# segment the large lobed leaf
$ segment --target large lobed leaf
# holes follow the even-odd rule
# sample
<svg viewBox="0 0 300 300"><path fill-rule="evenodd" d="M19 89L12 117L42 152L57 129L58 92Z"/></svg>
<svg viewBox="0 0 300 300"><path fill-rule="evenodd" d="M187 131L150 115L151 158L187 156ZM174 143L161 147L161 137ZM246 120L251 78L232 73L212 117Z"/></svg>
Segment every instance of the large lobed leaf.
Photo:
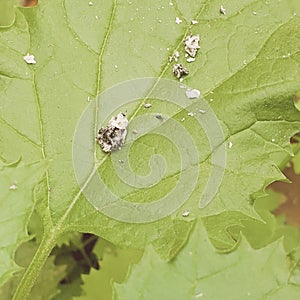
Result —
<svg viewBox="0 0 300 300"><path fill-rule="evenodd" d="M1 103L0 122L0 155L10 162L21 155L26 163L46 158L52 159L44 182L39 187L35 198L39 199L37 208L45 227L45 234L50 233L56 237L67 231L93 232L116 244L141 248L150 242L162 257L171 259L187 240L194 218L213 215L236 210L240 215L257 216L251 204L251 194L262 190L270 181L284 178L276 166L283 156L290 154L289 139L300 128L300 114L293 105L292 96L299 90L300 74L300 39L299 0L271 1L222 1L228 14L220 15L220 1L188 1L170 5L170 1L107 1L92 1L94 5L88 5L88 1L70 0L39 1L39 6L32 9L20 9L16 11L16 21L13 27L0 31L0 99ZM117 83L139 77L156 77L173 79L172 64L167 60L176 48L184 55L182 41L189 32L201 34L201 46L195 62L189 65L190 74L184 82L189 86L199 89L219 119L225 135L224 145L228 151L224 178L213 201L205 208L199 209L198 204L211 167L210 155L215 149L211 150L202 128L195 129L195 123L191 117L182 124L194 139L200 158L201 175L192 196L179 213L150 224L128 224L111 219L95 209L82 195L76 182L72 165L72 137L81 114L89 104L87 99L94 98L101 92ZM138 140L134 155L149 154L160 146L163 154L167 152L167 141L156 142L146 136ZM140 201L143 194L142 201L151 201L156 198L155 189L149 189L148 193L126 189L129 201ZM168 112L180 120L186 113L155 101L152 112ZM172 178L176 180L179 170L174 160L174 166L158 188L163 191L173 186ZM100 174L114 174L108 155L99 169ZM22 58L28 52L35 55L37 65L27 65ZM112 187L118 182L116 176L109 176L107 184ZM127 113L138 116L144 112L134 108ZM190 209L190 216L184 219L181 214L185 208ZM183 24L175 24L176 15L183 19ZM190 25L191 20L199 20L198 24Z"/></svg>
<svg viewBox="0 0 300 300"><path fill-rule="evenodd" d="M116 299L172 299L176 300L185 299L270 299L298 299L300 287L289 282L290 274L290 267L280 239L260 250L253 250L244 238L236 250L229 254L222 254L216 253L200 223L191 236L187 245L172 262L166 263L154 252L152 248L148 248L140 264L133 267L130 275L124 284L115 284L116 294Z"/></svg>

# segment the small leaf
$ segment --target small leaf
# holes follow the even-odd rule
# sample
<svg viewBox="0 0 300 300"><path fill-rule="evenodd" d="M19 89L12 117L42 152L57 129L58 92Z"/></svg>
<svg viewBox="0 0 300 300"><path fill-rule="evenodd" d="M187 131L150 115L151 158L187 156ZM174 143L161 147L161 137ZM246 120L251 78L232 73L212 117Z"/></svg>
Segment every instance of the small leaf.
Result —
<svg viewBox="0 0 300 300"><path fill-rule="evenodd" d="M29 237L27 233L27 226L34 207L33 188L41 179L41 175L45 172L47 165L45 161L29 164L17 163L9 165L6 165L0 162L0 212L1 228L0 255L1 259L0 272L0 286L11 277L14 273L20 269L14 261L14 255L17 247Z"/></svg>

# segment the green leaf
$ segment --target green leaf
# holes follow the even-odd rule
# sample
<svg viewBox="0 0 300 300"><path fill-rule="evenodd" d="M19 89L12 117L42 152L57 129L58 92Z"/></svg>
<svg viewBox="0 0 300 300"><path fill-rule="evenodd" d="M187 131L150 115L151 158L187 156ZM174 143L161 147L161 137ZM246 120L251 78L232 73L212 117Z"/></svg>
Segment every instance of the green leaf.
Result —
<svg viewBox="0 0 300 300"><path fill-rule="evenodd" d="M25 162L47 158L52 160L44 181L36 191L37 211L44 224L44 237L37 254L20 284L16 298L25 298L36 275L60 236L73 231L92 232L118 245L142 249L151 243L162 258L173 258L186 242L195 218L236 211L243 219L245 215L258 218L251 204L253 194L262 190L269 182L284 178L276 165L286 156L291 154L288 138L300 129L300 114L293 104L292 97L299 88L299 48L300 6L298 0L271 1L223 1L227 11L226 16L219 13L220 1L189 1L171 5L166 1L114 1L94 0L91 6L88 1L70 0L43 0L34 9L16 9L16 23L9 29L0 31L0 99L1 103L0 154L7 161L16 160L21 154ZM187 174L188 182L194 180L193 170L201 170L192 194L179 211L161 220L145 224L123 223L102 214L84 197L77 183L72 164L72 139L79 119L85 109L92 107L87 100L96 98L98 94L118 83L142 77L174 79L172 72L173 65L167 58L177 49L180 53L181 62L184 62L183 40L190 32L201 35L201 45L194 63L188 65L190 72L183 83L201 91L204 103L213 110L224 132L224 141L218 145L218 136L208 137L197 121L201 116L193 118L187 115L187 111L153 98L152 113L166 113L178 122L184 117L183 128L196 146L200 162L181 171L180 154L165 137L155 140L151 134L139 137L129 157L133 169L142 177L149 171L148 162L152 154L165 155L169 168L160 183L145 190L122 185L112 164L113 155L103 155L98 148L94 155L103 159L98 174L105 177L107 186L130 202L151 202L166 194L176 183L181 174ZM199 202L215 163L209 158L220 149L226 149L227 159L222 182L209 205L199 210ZM128 115L133 117L132 123L145 113L142 103L147 99L146 94L133 105L128 105ZM34 55L37 63L29 66L22 58L28 53ZM202 109L202 101L191 101L191 109ZM183 186L174 200L179 201L185 190ZM186 208L191 212L187 219L181 215ZM104 201L107 195L103 189L99 195ZM94 132L88 131L84 134L94 139ZM182 24L174 23L177 16L183 20ZM170 129L171 142L176 133ZM200 23L191 26L193 18ZM129 124L128 131L134 130Z"/></svg>
<svg viewBox="0 0 300 300"><path fill-rule="evenodd" d="M150 246L139 265L134 266L126 283L115 285L117 299L205 299L244 299L248 298L255 299L279 299L283 295L290 299L295 299L300 287L289 283L290 269L281 239L259 250L253 250L244 238L236 250L228 254L222 254L216 253L200 223L195 229L187 245L174 260L168 263L160 259Z"/></svg>
<svg viewBox="0 0 300 300"><path fill-rule="evenodd" d="M116 282L120 283L124 281L128 272L130 267L140 261L142 255L141 251L136 250L132 249L120 249L115 247L111 244L100 240L96 245L94 250L96 253L100 252L97 256L102 258L99 262L100 266L100 270L92 269L90 275L82 275L83 283L82 287L84 294L76 299L84 300L85 299L95 299L100 297L104 299L112 299L112 282Z"/></svg>
<svg viewBox="0 0 300 300"><path fill-rule="evenodd" d="M21 269L14 261L15 252L18 246L29 238L27 231L27 224L34 208L33 189L36 184L40 181L42 175L45 171L47 166L47 162L41 162L29 164L25 164L18 162L9 165L3 164L0 160L0 209L1 231L0 252L1 261L0 268L0 286L6 281L16 272Z"/></svg>
<svg viewBox="0 0 300 300"><path fill-rule="evenodd" d="M59 294L60 292L58 288L59 283L65 275L66 266L64 265L57 266L54 262L56 256L50 256L45 265L38 279L33 287L32 291L30 296L32 300L53 299L54 296ZM29 264L33 256L36 251L38 244L34 241L29 241L23 244L18 250L16 254L16 260L18 264L24 268ZM11 279L2 287L0 291L0 295L1 299L6 300L12 299L13 295L21 277L22 273L20 273Z"/></svg>

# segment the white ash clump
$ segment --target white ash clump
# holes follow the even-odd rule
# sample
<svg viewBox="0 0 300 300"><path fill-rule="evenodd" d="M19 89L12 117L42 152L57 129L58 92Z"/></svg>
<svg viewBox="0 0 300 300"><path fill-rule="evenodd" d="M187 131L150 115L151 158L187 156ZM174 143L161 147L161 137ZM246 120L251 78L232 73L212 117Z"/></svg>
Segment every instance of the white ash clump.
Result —
<svg viewBox="0 0 300 300"><path fill-rule="evenodd" d="M107 153L121 149L122 146L125 142L127 131L126 129L128 125L128 121L127 117L125 113L121 112L117 116L113 116L110 120L107 126L99 129L96 139L98 143L101 147L103 151Z"/></svg>
<svg viewBox="0 0 300 300"><path fill-rule="evenodd" d="M187 54L193 58L196 56L197 52L200 47L199 44L200 38L199 34L195 35L189 34L191 35L187 36L184 42L185 48L185 52L186 50Z"/></svg>
<svg viewBox="0 0 300 300"><path fill-rule="evenodd" d="M188 75L189 73L189 71L181 64L175 64L173 68L173 72L175 76L179 79L183 76Z"/></svg>

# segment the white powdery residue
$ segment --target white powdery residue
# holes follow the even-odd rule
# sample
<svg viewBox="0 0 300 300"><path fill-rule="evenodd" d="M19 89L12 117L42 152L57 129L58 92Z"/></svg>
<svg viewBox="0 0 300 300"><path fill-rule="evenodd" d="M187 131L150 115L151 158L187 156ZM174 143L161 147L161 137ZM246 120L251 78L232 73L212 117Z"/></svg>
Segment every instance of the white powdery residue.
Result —
<svg viewBox="0 0 300 300"><path fill-rule="evenodd" d="M196 89L187 89L185 93L187 97L187 98L192 99L194 99L199 98L200 95L200 91Z"/></svg>
<svg viewBox="0 0 300 300"><path fill-rule="evenodd" d="M185 120L184 116L181 120L181 122L184 122Z"/></svg>
<svg viewBox="0 0 300 300"><path fill-rule="evenodd" d="M189 116L193 117L194 115L194 113L193 112L189 112L188 115Z"/></svg>
<svg viewBox="0 0 300 300"><path fill-rule="evenodd" d="M177 24L181 24L182 22L182 20L178 17L176 17L175 21Z"/></svg>
<svg viewBox="0 0 300 300"><path fill-rule="evenodd" d="M273 138L270 140L273 142L275 142L275 139Z"/></svg>
<svg viewBox="0 0 300 300"><path fill-rule="evenodd" d="M200 293L196 295L195 296L196 299L203 297L203 293Z"/></svg>
<svg viewBox="0 0 300 300"><path fill-rule="evenodd" d="M179 57L180 57L180 55L178 51L175 51L173 56L175 61L176 62L177 62Z"/></svg>
<svg viewBox="0 0 300 300"><path fill-rule="evenodd" d="M8 188L11 190L16 190L17 189L17 185L15 183L13 184Z"/></svg>
<svg viewBox="0 0 300 300"><path fill-rule="evenodd" d="M231 149L233 145L233 144L230 140L228 145L229 149Z"/></svg>
<svg viewBox="0 0 300 300"><path fill-rule="evenodd" d="M146 108L150 108L152 106L151 103L145 103L144 106Z"/></svg>
<svg viewBox="0 0 300 300"><path fill-rule="evenodd" d="M190 63L190 62L194 62L195 60L195 58L190 57L185 60Z"/></svg>
<svg viewBox="0 0 300 300"><path fill-rule="evenodd" d="M27 55L23 57L27 64L36 64L36 62L34 57L35 56L28 53Z"/></svg>
<svg viewBox="0 0 300 300"><path fill-rule="evenodd" d="M199 34L195 35L189 34L191 35L187 36L184 42L185 48L186 53L190 56L194 58L196 55L197 51L200 47L199 44L200 38Z"/></svg>
<svg viewBox="0 0 300 300"><path fill-rule="evenodd" d="M89 6L93 6L93 2L91 0L88 4Z"/></svg>
<svg viewBox="0 0 300 300"><path fill-rule="evenodd" d="M185 217L189 216L190 213L189 210L185 210L182 214L183 217Z"/></svg>
<svg viewBox="0 0 300 300"><path fill-rule="evenodd" d="M171 2L168 4L171 6L173 6L173 3Z"/></svg>
<svg viewBox="0 0 300 300"><path fill-rule="evenodd" d="M198 110L201 114L205 114L207 112L204 110L200 109Z"/></svg>
<svg viewBox="0 0 300 300"><path fill-rule="evenodd" d="M226 10L224 6L222 4L220 8L220 13L224 15L226 15Z"/></svg>
<svg viewBox="0 0 300 300"><path fill-rule="evenodd" d="M191 23L193 25L198 24L198 21L196 20L192 20Z"/></svg>
<svg viewBox="0 0 300 300"><path fill-rule="evenodd" d="M257 12L255 11L253 11L253 15L257 15Z"/></svg>

